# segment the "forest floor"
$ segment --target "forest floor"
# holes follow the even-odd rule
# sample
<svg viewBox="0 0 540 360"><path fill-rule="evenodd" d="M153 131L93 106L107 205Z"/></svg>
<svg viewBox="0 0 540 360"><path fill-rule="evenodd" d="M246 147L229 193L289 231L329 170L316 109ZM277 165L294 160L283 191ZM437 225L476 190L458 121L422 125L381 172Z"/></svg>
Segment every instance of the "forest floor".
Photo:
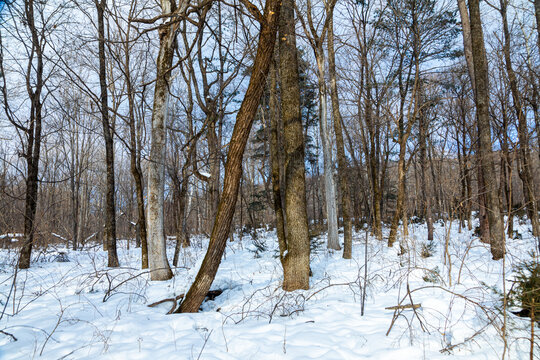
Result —
<svg viewBox="0 0 540 360"><path fill-rule="evenodd" d="M311 267L313 273L310 290L287 293L281 289L282 269L278 258L277 241L274 231L257 230L256 235L244 235L227 244L226 253L212 287L224 291L218 297L204 303L200 313L166 315L172 305L171 301L152 308L149 304L187 292L202 261L209 240L201 237L194 238L192 247L183 251L173 279L165 282L151 282L147 271L140 270L140 249L128 249L125 241L119 242L120 269L106 268L107 254L97 246L74 251L59 247L36 251L31 269L17 272L14 286L15 250L0 250L0 304L3 311L0 323L0 359L368 359L444 359L451 357L466 359L501 359L504 350L503 331L504 318L501 311L504 277L507 292L512 285L513 270L517 264L534 256L531 252L536 246L528 224L517 220L515 227L522 239L508 239L506 262L491 260L489 248L465 229L458 234L458 223L435 223L435 237L431 246L427 240L425 224L411 224L408 239L401 244L409 250L399 257L400 243L391 248L361 231L354 234L353 260L343 260L340 252L327 251L324 234L312 240ZM506 323L507 359L529 359L530 322L528 318L520 318L508 312ZM412 303L421 307L391 310L385 308ZM364 280L368 284L362 316ZM364 270L367 249L367 278ZM168 248L172 259L173 242ZM422 252L432 253L424 258ZM445 243L449 251L445 257Z"/></svg>

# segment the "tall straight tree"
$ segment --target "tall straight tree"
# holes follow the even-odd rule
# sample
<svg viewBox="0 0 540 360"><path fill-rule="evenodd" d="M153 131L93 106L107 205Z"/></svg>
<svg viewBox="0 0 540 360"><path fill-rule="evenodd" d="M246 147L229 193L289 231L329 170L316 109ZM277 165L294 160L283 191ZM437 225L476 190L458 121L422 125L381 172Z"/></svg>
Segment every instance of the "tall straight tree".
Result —
<svg viewBox="0 0 540 360"><path fill-rule="evenodd" d="M309 289L309 268L310 246L308 232L305 185L304 139L300 108L300 88L298 62L298 51L296 45L294 14L294 0L283 0L282 5L279 24L279 52L281 83L281 116L284 126L283 134L285 154L285 208L286 230L286 249L281 249L280 253L285 254L282 258L282 262L284 273L283 290Z"/></svg>
<svg viewBox="0 0 540 360"><path fill-rule="evenodd" d="M513 105L518 121L519 159L520 168L519 175L522 181L523 189L527 212L532 226L533 235L537 237L540 236L540 226L538 216L537 202L535 198L535 184L532 177L531 164L532 164L530 151L527 120L518 86L517 77L512 65L510 43L510 32L508 24L507 14L508 0L500 0L500 13L502 18L504 39L503 48L504 57L509 86L511 91Z"/></svg>
<svg viewBox="0 0 540 360"><path fill-rule="evenodd" d="M20 252L18 266L22 269L30 268L31 253L35 235L35 223L38 195L38 178L42 136L42 91L45 84L44 75L44 64L43 47L46 42L43 36L43 32L39 30L36 21L34 0L24 0L24 11L22 15L23 23L27 26L30 33L29 57L25 79L27 92L30 102L30 112L27 124L20 124L15 118L8 107L7 92L4 75L3 77L3 96L5 111L8 119L16 128L24 133L26 140L26 148L23 152L27 167L27 172L25 182L26 188L24 218L24 242ZM4 74L4 67L2 61L0 71Z"/></svg>
<svg viewBox="0 0 540 360"><path fill-rule="evenodd" d="M281 134L282 124L280 116L277 83L278 85L278 71L275 56L272 61L269 75L270 97L269 101L270 113L270 147L272 182L273 207L276 220L276 231L280 253L280 259L283 265L284 256L287 249L287 244L285 234L285 215L282 198L283 196L282 190L284 187L284 181L282 181L283 158L281 149L282 141Z"/></svg>
<svg viewBox="0 0 540 360"><path fill-rule="evenodd" d="M106 199L105 222L105 229L104 246L108 253L108 267L119 267L116 245L116 221L115 198L114 152L113 131L109 117L106 66L104 13L106 6L106 0L95 0L95 4L97 12L98 26L98 45L99 67L100 93L100 108L105 144L106 168Z"/></svg>
<svg viewBox="0 0 540 360"><path fill-rule="evenodd" d="M113 5L113 20L118 30L119 42L120 50L116 57L111 54L111 56L122 70L121 72L125 80L125 87L128 103L128 113L125 122L129 129L129 142L124 142L128 150L130 158L130 169L134 182L138 216L136 224L137 240L137 246L141 246L141 267L144 269L148 268L148 260L147 237L145 214L145 209L143 176L141 164L141 147L140 130L143 119L137 119L136 112L136 87L134 83L136 73L133 69L132 53L135 49L132 32L133 28L132 20L135 15L138 2L134 1L130 3L129 16L126 26L122 26L122 19L119 6ZM137 66L141 69L145 68L142 66Z"/></svg>
<svg viewBox="0 0 540 360"><path fill-rule="evenodd" d="M327 215L328 233L328 238L327 245L328 249L341 250L338 237L337 209L335 189L334 170L334 164L332 160L332 155L331 132L328 125L327 92L325 73L326 67L325 62L324 43L328 32L329 24L332 18L334 8L336 1L332 0L325 6L325 16L320 35L317 31L317 28L314 23L312 14L313 10L311 0L307 0L307 24L301 16L300 18L304 31L308 39L314 53L317 65L317 74L319 90L319 129L323 150L324 184Z"/></svg>
<svg viewBox="0 0 540 360"><path fill-rule="evenodd" d="M164 203L166 132L168 124L168 110L172 62L174 55L174 47L176 43L176 36L180 22L178 20L172 19L163 24L159 30L160 46L157 61L157 75L155 84L154 99L152 114L150 159L148 167L148 199L147 212L148 252L149 267L152 280L169 280L173 275L167 259L164 229ZM178 9L174 0L161 0L162 14L167 15L172 13L183 14L187 5L187 0L182 0Z"/></svg>
<svg viewBox="0 0 540 360"><path fill-rule="evenodd" d="M330 83L330 88L334 129L336 137L336 142L338 166L338 177L341 194L341 202L344 233L344 241L343 258L348 259L352 258L352 225L351 216L352 208L347 177L347 160L345 155L345 151L342 127L343 123L340 108L337 83L336 66L334 43L333 18L333 11L329 22L328 39L328 56Z"/></svg>
<svg viewBox="0 0 540 360"><path fill-rule="evenodd" d="M225 173L223 191L219 203L218 210L212 231L209 246L198 273L195 279L179 309L180 312L197 312L204 298L208 292L217 272L224 251L231 226L239 190L240 181L242 174L242 163L244 151L255 116L263 93L267 75L273 54L276 37L277 26L281 4L279 0L267 0L263 15L249 0L242 0L246 7L254 18L259 22L261 26L257 51L253 65L251 78L243 100L237 115L235 124L229 145L225 167Z"/></svg>
<svg viewBox="0 0 540 360"><path fill-rule="evenodd" d="M476 91L474 65L473 60L471 30L470 19L469 14L465 0L457 0L460 16L462 28L464 51L464 55L466 62L468 71L472 85L473 91ZM481 165L479 159L477 159L478 165L477 169L478 173L478 193L479 219L479 223L481 240L485 242L489 242L489 225L487 217L485 202L485 191L484 178Z"/></svg>
<svg viewBox="0 0 540 360"><path fill-rule="evenodd" d="M478 151L485 188L485 204L488 217L491 251L493 259L497 260L502 258L504 254L505 240L504 230L497 189L495 167L494 167L491 136L491 127L489 115L489 100L488 67L485 49L479 4L479 0L468 0L471 31L472 51L474 74L474 80L471 80L475 90L475 97L478 133Z"/></svg>

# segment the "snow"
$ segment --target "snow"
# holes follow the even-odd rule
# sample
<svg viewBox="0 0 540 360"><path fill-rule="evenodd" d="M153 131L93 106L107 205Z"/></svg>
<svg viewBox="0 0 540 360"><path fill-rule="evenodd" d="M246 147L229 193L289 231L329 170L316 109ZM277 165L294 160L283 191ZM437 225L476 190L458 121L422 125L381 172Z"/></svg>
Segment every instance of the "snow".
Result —
<svg viewBox="0 0 540 360"><path fill-rule="evenodd" d="M21 238L24 237L24 234L18 233L8 233L0 235L0 239L9 238L13 239L11 240L13 241L17 241L16 237L17 238Z"/></svg>
<svg viewBox="0 0 540 360"><path fill-rule="evenodd" d="M205 171L200 171L199 169L199 174L204 177L208 179L210 179L211 178L211 174Z"/></svg>
<svg viewBox="0 0 540 360"><path fill-rule="evenodd" d="M435 249L432 257L422 258L420 254L427 232L424 225L412 224L409 229L409 239L402 244L410 250L404 255L398 256L400 245L389 249L384 242L368 237L368 284L365 314L361 317L361 303L363 287L365 232L355 233L352 260L341 259L341 253L324 249L325 237L313 239L311 289L287 293L280 289L282 274L275 233L259 230L255 241L250 235L228 243L225 255L212 288L225 290L217 299L203 303L203 311L195 314L166 314L172 304L168 302L151 308L148 304L187 292L202 261L209 240L198 236L191 240L193 245L182 253L173 279L165 282L150 282L148 272L140 269L140 249L128 249L125 241L119 242L121 269L106 268L107 256L97 245L77 252L62 247L36 251L31 269L16 273L16 286L12 288L16 253L8 250L0 251L0 304L6 310L0 322L0 330L13 335L17 341L0 332L0 359L27 359L41 356L45 359L383 359L445 359L449 357L468 359L486 359L501 358L503 343L500 333L502 316L497 309L501 298L489 288L503 289L503 262L491 260L489 248L466 230L459 234L457 222L449 228L441 223L435 225ZM528 225L515 223L523 239L508 241L508 254L505 265L507 281L514 264L530 258L529 251L536 246ZM527 321L510 314L507 327L511 359L528 358ZM422 306L416 310L406 309L398 314L386 307L410 304L411 300ZM444 262L444 246L447 232L452 266ZM58 255L63 253L69 262L58 262ZM172 258L173 242L169 242L169 258Z"/></svg>

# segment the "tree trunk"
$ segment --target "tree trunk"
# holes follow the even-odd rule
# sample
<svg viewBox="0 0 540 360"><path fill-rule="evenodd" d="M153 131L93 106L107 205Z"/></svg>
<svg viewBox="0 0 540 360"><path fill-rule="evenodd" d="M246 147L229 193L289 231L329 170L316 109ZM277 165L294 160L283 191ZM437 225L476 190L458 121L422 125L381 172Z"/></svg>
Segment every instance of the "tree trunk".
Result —
<svg viewBox="0 0 540 360"><path fill-rule="evenodd" d="M326 212L328 231L328 239L327 246L329 249L340 250L341 248L338 236L337 213L336 197L335 192L334 169L332 157L332 147L330 137L330 130L327 121L327 103L325 71L325 65L324 52L320 43L315 51L318 71L319 99L319 109L320 128L319 128L323 151L324 183L326 206Z"/></svg>
<svg viewBox="0 0 540 360"><path fill-rule="evenodd" d="M242 162L244 150L248 139L252 124L256 114L264 88L265 83L274 48L277 23L279 16L280 4L278 0L267 0L262 21L258 49L253 66L252 75L244 99L237 115L236 121L231 138L225 168L225 175L223 189L207 252L200 269L179 310L181 312L197 312L214 279L223 254L230 229L238 196L239 184L242 173Z"/></svg>
<svg viewBox="0 0 540 360"><path fill-rule="evenodd" d="M279 42L281 86L281 115L284 126L285 172L285 206L287 231L286 236L287 251L282 260L284 273L283 290L309 289L309 263L310 249L306 205L305 182L304 147L303 131L300 108L300 97L298 59L298 53L296 45L294 18L294 0L283 0L279 24Z"/></svg>
<svg viewBox="0 0 540 360"><path fill-rule="evenodd" d="M273 206L276 219L276 230L280 253L280 259L283 265L284 256L287 249L287 243L285 233L284 212L282 200L282 191L283 185L281 179L280 143L279 138L279 122L281 121L278 97L277 92L277 81L278 76L275 58L273 58L270 70L270 100L269 104L270 110L270 150L271 160L272 182ZM283 15L283 9L281 14Z"/></svg>
<svg viewBox="0 0 540 360"><path fill-rule="evenodd" d="M469 15L465 1L466 0L457 0L458 7L459 11L463 34L464 54L469 74L472 84L472 88L475 89L475 76L473 58L472 50L471 27Z"/></svg>
<svg viewBox="0 0 540 360"><path fill-rule="evenodd" d="M427 121L425 112L421 109L419 111L419 133L420 151L421 181L421 185L423 214L421 215L426 217L425 218L428 230L428 240L433 240L433 224L431 204L431 198L429 191L428 181L429 177L427 173L428 159L427 161L426 150L427 144L426 142L429 123ZM422 99L421 84L419 84L418 99Z"/></svg>
<svg viewBox="0 0 540 360"><path fill-rule="evenodd" d="M537 27L536 25L537 31L537 42L539 53L540 51L540 0L534 0L535 14L536 21Z"/></svg>
<svg viewBox="0 0 540 360"><path fill-rule="evenodd" d="M147 237L145 211L143 177L140 161L141 161L141 155L136 123L135 112L135 92L132 84L131 73L130 50L129 42L124 45L124 52L125 60L124 69L129 111L129 115L130 149L130 170L134 180L137 206L137 211L138 217L136 225L137 241L135 246L141 246L141 269L148 269L148 258Z"/></svg>
<svg viewBox="0 0 540 360"><path fill-rule="evenodd" d="M493 159L489 113L488 67L485 50L479 4L479 0L469 0L469 9L471 24L471 31L473 62L475 76L474 83L476 87L475 96L477 118L478 136L479 140L478 145L478 153L481 165L481 171L483 176L486 193L485 198L488 217L491 251L494 260L502 259L505 249L505 239L503 223L501 215L496 181L497 181Z"/></svg>
<svg viewBox="0 0 540 360"><path fill-rule="evenodd" d="M106 6L106 0L95 0L96 10L97 8L98 30L99 70L100 88L100 107L105 145L106 169L106 196L104 240L108 254L108 267L119 267L116 245L116 222L115 199L114 153L113 132L109 117L108 100L106 69L105 42L104 13Z"/></svg>
<svg viewBox="0 0 540 360"><path fill-rule="evenodd" d="M42 111L41 92L44 86L43 73L43 57L40 39L38 34L38 30L35 25L34 14L34 0L25 0L25 19L30 32L32 41L31 50L32 55L29 60L28 71L26 75L26 86L29 97L31 101L30 118L29 126L26 130L27 140L25 156L27 164L26 190L25 199L24 226L24 242L20 252L18 265L20 269L26 269L30 267L31 255L35 232L35 219L37 206L39 165L41 145L42 119ZM35 56L35 79L31 79L31 72L33 60L33 56ZM32 87L33 82L35 84L33 89Z"/></svg>
<svg viewBox="0 0 540 360"><path fill-rule="evenodd" d="M217 109L214 104L209 106L211 112L207 116L211 117L208 125L207 136L209 156L210 178L208 181L208 195L209 199L208 208L208 231L210 232L213 226L219 203L220 170L220 147L217 134L216 136L216 123L218 119Z"/></svg>
<svg viewBox="0 0 540 360"><path fill-rule="evenodd" d="M334 130L336 137L336 143L338 163L338 176L340 187L342 203L342 213L344 232L344 243L343 258L348 259L352 258L352 235L351 208L351 202L347 177L347 160L345 155L343 134L342 127L343 123L340 111L335 64L334 34L333 31L333 19L329 21L328 36L328 46L329 66L330 84L332 108L334 126Z"/></svg>
<svg viewBox="0 0 540 360"><path fill-rule="evenodd" d="M166 131L168 120L169 89L171 76L170 72L174 55L174 49L178 22L174 23L166 23L159 28L160 46L157 62L157 75L154 96L154 104L152 114L150 161L148 167L148 193L147 220L149 263L152 280L169 280L173 275L167 259L164 229L164 199L165 167ZM161 0L162 14L168 14L176 10L176 4L171 0ZM185 7L186 3L182 2L181 6Z"/></svg>
<svg viewBox="0 0 540 360"><path fill-rule="evenodd" d="M540 224L539 224L537 204L535 195L534 182L532 178L531 159L529 143L527 119L522 106L522 100L518 88L517 79L512 65L510 53L510 33L508 28L507 13L507 0L500 0L500 11L503 23L504 42L503 49L507 74L512 96L513 105L518 121L519 156L522 167L519 173L523 186L523 191L528 215L531 222L533 235L540 236Z"/></svg>

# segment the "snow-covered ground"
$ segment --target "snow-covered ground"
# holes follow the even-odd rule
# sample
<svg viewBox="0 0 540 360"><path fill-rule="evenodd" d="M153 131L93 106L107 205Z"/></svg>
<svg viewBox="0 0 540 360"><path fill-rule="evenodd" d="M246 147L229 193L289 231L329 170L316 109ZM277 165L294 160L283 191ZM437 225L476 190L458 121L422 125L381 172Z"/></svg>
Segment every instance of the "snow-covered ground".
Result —
<svg viewBox="0 0 540 360"><path fill-rule="evenodd" d="M75 252L62 248L37 251L31 269L18 272L13 286L16 253L12 250L0 250L0 306L4 311L0 324L0 359L260 359L444 359L451 357L466 359L500 359L503 353L503 317L499 309L503 284L503 261L492 261L488 247L466 231L458 234L458 224L435 224L435 246L432 257L421 257L423 244L427 244L425 225L410 225L409 239L402 244L410 250L404 255L398 256L400 245L388 249L385 243L368 236L367 247L368 270L365 309L362 317L362 298L364 286L365 232L355 233L352 260L343 260L340 252L327 252L324 237L315 238L311 260L311 290L286 293L280 287L282 273L277 253L277 241L274 232L259 231L256 241L249 235L229 243L212 289L225 290L216 299L203 304L203 311L196 314L165 314L171 308L171 301L152 308L148 304L186 292L200 265L208 240L201 238L193 239L193 246L183 252L173 280L165 282L151 282L147 272L139 270L140 249L127 249L125 241L119 244L120 269L107 269L106 254L98 246ZM529 358L528 321L508 314L507 327L508 359ZM527 225L516 222L516 228L523 237L518 240L507 240L506 279L511 279L511 268L523 259L530 259L535 243ZM385 307L410 304L422 304L418 309L389 310ZM444 253L447 238L451 265Z"/></svg>

